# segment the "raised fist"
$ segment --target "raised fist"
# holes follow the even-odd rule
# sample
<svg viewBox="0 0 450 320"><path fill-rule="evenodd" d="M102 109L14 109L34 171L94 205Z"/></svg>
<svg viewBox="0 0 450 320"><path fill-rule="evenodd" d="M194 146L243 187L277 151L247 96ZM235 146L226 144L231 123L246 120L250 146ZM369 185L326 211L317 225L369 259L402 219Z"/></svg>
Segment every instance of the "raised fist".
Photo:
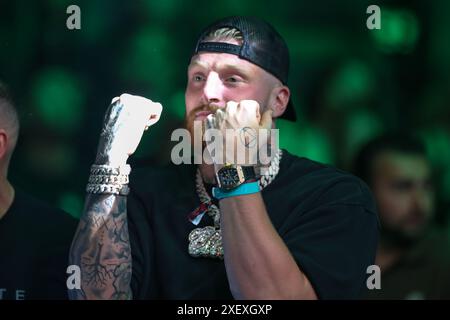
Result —
<svg viewBox="0 0 450 320"><path fill-rule="evenodd" d="M127 94L123 94L119 97L114 97L106 112L103 127L100 136L96 160L95 164L105 164L116 167L125 165L129 155L134 153L140 141L144 131L159 120L162 110L162 105L140 96Z"/></svg>

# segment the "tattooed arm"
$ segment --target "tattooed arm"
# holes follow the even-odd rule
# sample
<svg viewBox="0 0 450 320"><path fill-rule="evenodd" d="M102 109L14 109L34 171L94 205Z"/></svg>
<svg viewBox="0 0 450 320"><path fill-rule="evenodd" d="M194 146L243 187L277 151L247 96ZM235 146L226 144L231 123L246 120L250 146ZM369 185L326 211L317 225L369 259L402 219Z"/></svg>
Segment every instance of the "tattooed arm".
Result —
<svg viewBox="0 0 450 320"><path fill-rule="evenodd" d="M126 210L126 197L117 195L99 195L91 194L86 197L86 207L83 215L80 220L78 228L71 248L70 263L79 266L81 270L81 290L69 290L69 299L131 299L132 295L130 286L132 270L131 265L131 251L129 239Z"/></svg>
<svg viewBox="0 0 450 320"><path fill-rule="evenodd" d="M71 247L69 263L78 266L81 270L81 288L69 290L69 299L132 299L131 286L132 262L127 220L127 209L126 195L104 194L87 194L84 211L82 215ZM129 156L136 150L144 130L158 121L162 110L162 105L141 97L124 94L118 98L114 98L106 113L104 124L102 129L95 164L102 164L115 168L124 166Z"/></svg>

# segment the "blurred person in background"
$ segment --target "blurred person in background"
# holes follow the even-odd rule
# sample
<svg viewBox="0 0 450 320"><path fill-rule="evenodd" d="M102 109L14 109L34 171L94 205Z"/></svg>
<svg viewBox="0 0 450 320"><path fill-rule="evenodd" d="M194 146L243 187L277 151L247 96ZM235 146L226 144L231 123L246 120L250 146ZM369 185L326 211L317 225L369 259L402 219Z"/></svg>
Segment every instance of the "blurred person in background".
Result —
<svg viewBox="0 0 450 320"><path fill-rule="evenodd" d="M432 178L432 172L425 148L421 141L408 135L385 134L372 140L362 147L355 159L354 166L354 172L370 186L375 197L381 222L380 241L377 253L376 262L381 271L381 289L367 290L366 299L450 299L450 244L448 235L437 227L433 222L435 205L435 193Z"/></svg>
<svg viewBox="0 0 450 320"><path fill-rule="evenodd" d="M0 300L51 299L67 299L66 275L67 263L70 243L76 227L76 221L63 211L49 206L19 190L12 185L8 179L8 170L13 152L17 143L19 135L19 118L13 102L5 86L0 82ZM38 182L35 187L40 187Z"/></svg>

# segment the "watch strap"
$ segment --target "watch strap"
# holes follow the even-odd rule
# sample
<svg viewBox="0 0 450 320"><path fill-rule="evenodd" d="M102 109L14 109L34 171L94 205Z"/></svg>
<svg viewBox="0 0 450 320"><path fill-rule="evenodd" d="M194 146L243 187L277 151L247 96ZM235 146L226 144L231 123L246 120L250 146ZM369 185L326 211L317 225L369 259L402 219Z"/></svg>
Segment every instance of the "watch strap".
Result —
<svg viewBox="0 0 450 320"><path fill-rule="evenodd" d="M245 181L252 180L256 180L256 175L255 171L254 166L242 166L241 165L244 176Z"/></svg>
<svg viewBox="0 0 450 320"><path fill-rule="evenodd" d="M244 183L234 189L228 191L220 188L214 187L212 191L214 197L219 200L225 198L237 196L242 195L251 194L259 192L260 190L258 182L247 182L249 183Z"/></svg>

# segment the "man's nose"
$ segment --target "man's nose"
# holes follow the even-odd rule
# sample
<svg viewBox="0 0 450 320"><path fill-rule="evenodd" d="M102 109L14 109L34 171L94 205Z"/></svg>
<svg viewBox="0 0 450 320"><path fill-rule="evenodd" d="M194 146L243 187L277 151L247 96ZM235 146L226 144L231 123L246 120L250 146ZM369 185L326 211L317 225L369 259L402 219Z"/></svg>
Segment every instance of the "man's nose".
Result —
<svg viewBox="0 0 450 320"><path fill-rule="evenodd" d="M218 106L222 108L225 106L223 96L223 92L222 94L223 88L222 83L218 74L213 72L211 72L208 76L206 80L206 82L203 89L203 94L205 99L208 104L213 104Z"/></svg>
<svg viewBox="0 0 450 320"><path fill-rule="evenodd" d="M414 193L414 204L415 208L421 211L427 212L431 209L432 205L432 200L433 202L432 195L426 190L424 190L420 188L417 188Z"/></svg>

